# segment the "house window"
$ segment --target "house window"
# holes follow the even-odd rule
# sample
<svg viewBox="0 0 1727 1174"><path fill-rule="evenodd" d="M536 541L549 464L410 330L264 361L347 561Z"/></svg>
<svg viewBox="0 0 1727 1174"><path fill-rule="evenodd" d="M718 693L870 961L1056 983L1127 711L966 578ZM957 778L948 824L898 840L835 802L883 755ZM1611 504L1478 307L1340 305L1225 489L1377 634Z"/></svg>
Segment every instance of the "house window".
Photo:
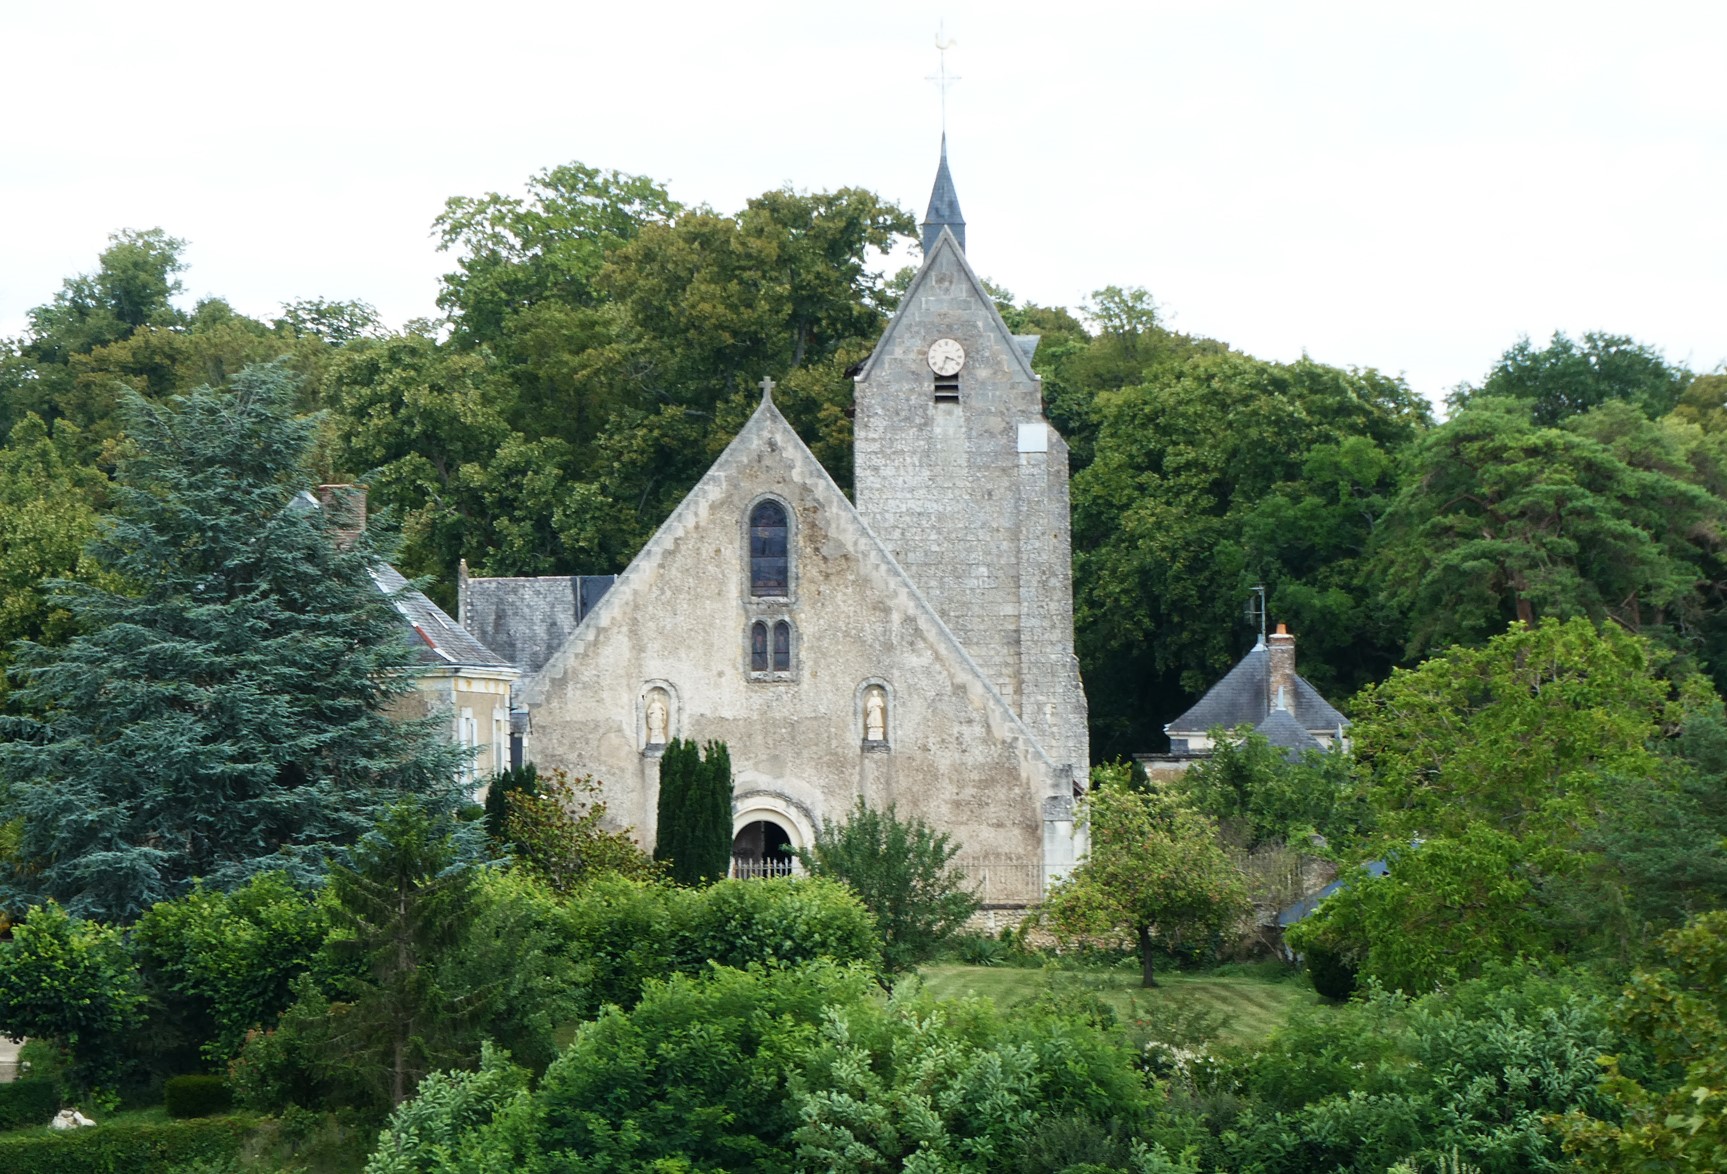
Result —
<svg viewBox="0 0 1727 1174"><path fill-rule="evenodd" d="M751 625L750 636L750 666L752 672L767 672L769 667L769 641L768 624L759 621Z"/></svg>
<svg viewBox="0 0 1727 1174"><path fill-rule="evenodd" d="M774 625L773 634L773 652L772 657L774 672L789 672L791 667L791 627L788 621L781 620Z"/></svg>
<svg viewBox="0 0 1727 1174"><path fill-rule="evenodd" d="M784 505L772 500L759 503L751 512L749 530L750 590L752 596L783 597L789 595L788 520Z"/></svg>

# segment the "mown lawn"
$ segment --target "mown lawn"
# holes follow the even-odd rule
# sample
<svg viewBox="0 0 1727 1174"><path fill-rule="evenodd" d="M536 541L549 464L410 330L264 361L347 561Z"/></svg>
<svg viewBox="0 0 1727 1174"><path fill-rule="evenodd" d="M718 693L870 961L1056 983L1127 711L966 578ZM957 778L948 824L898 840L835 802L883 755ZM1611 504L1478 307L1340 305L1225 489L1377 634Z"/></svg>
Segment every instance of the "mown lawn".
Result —
<svg viewBox="0 0 1727 1174"><path fill-rule="evenodd" d="M984 996L1006 1008L1050 990L1090 992L1114 1009L1124 1024L1147 1024L1202 1010L1218 1017L1220 1042L1251 1045L1260 1042L1296 1008L1317 1005L1322 1001L1304 982L1235 975L1169 973L1160 977L1157 989L1141 989L1137 973L1123 970L992 967L942 964L923 967L921 974L928 992L942 998Z"/></svg>

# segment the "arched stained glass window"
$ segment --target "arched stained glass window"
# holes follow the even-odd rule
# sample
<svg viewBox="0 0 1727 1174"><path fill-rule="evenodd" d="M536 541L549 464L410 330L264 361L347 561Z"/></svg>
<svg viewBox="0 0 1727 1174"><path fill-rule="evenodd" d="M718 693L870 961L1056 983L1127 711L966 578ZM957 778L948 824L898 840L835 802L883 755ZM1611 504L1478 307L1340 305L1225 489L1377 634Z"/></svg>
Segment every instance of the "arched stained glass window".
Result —
<svg viewBox="0 0 1727 1174"><path fill-rule="evenodd" d="M791 627L788 621L781 620L774 625L773 636L773 669L777 672L789 672L791 667Z"/></svg>
<svg viewBox="0 0 1727 1174"><path fill-rule="evenodd" d="M750 666L752 672L767 672L769 664L769 651L768 624L758 621L751 625L750 634Z"/></svg>
<svg viewBox="0 0 1727 1174"><path fill-rule="evenodd" d="M750 562L750 594L754 596L785 597L789 592L788 521L783 504L771 500L761 502L751 511L749 532Z"/></svg>

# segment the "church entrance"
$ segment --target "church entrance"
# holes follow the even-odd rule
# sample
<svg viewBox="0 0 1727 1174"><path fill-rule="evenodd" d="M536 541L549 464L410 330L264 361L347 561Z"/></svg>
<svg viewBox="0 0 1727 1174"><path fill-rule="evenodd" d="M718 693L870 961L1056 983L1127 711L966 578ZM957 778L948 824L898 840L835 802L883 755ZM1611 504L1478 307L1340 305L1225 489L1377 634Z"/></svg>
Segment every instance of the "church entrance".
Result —
<svg viewBox="0 0 1727 1174"><path fill-rule="evenodd" d="M783 826L771 820L755 820L744 825L734 836L732 876L742 878L754 878L788 876L792 874L794 861L791 836Z"/></svg>

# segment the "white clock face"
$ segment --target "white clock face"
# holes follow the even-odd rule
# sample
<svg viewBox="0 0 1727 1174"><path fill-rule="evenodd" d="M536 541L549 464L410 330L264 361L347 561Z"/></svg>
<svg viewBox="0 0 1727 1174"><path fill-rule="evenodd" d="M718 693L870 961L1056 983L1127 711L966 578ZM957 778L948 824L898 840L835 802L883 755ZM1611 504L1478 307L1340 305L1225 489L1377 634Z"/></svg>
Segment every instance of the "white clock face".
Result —
<svg viewBox="0 0 1727 1174"><path fill-rule="evenodd" d="M965 361L965 353L963 348L955 339L943 338L935 341L930 345L928 353L928 362L931 369L939 376L951 376L959 372Z"/></svg>

